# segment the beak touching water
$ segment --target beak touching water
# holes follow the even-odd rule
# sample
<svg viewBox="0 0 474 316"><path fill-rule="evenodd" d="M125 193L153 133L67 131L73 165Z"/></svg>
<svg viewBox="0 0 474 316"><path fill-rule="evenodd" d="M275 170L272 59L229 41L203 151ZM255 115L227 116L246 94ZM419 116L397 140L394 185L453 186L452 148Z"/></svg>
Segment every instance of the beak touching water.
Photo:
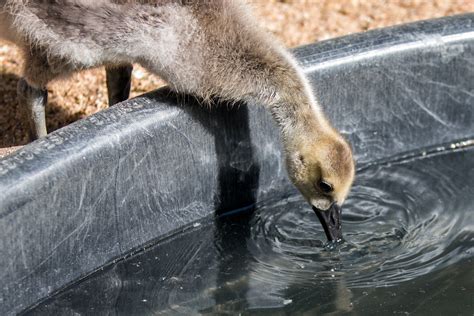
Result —
<svg viewBox="0 0 474 316"><path fill-rule="evenodd" d="M313 206L313 210L316 214L320 221L324 229L325 233L327 237L329 242L338 242L342 240L341 214L341 208L337 203L333 203L329 209L324 211L317 208Z"/></svg>

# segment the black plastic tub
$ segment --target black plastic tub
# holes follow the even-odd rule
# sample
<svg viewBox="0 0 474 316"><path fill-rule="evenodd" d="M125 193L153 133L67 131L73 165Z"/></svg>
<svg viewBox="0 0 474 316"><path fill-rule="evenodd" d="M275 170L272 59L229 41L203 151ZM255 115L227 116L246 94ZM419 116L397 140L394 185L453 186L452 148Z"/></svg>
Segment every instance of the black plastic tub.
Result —
<svg viewBox="0 0 474 316"><path fill-rule="evenodd" d="M0 160L0 314L7 315L23 312L34 314L186 314L235 312L273 314L300 312L353 312L368 313L425 312L471 314L474 279L472 266L474 231L474 142L474 13L398 26L344 37L298 48L294 52L308 75L328 116L352 143L358 164L358 178L343 214L348 249L328 254L321 250L323 235L315 218L287 179L277 130L269 114L260 106L251 104L232 108L224 105L210 112L202 108L191 98L177 98L165 88L133 99L56 131ZM292 264L298 264L302 272L294 272ZM359 258L371 258L372 265Z"/></svg>

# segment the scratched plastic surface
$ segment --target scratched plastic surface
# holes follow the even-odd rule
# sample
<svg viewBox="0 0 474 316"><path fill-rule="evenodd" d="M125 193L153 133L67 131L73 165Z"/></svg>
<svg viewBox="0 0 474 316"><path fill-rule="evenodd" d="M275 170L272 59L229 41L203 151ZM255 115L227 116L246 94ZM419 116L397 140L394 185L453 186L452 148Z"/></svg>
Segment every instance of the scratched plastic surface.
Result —
<svg viewBox="0 0 474 316"><path fill-rule="evenodd" d="M474 245L474 146L461 149L432 151L370 165L359 171L354 188L343 210L343 224L346 242L335 251L328 251L323 248L323 232L314 214L298 195L257 208L255 212L195 223L190 227L129 258L119 261L48 300L27 314L33 315L89 313L126 315L243 314L281 315L306 312L312 314L337 313L385 314L470 315L473 309L474 273L473 267Z"/></svg>

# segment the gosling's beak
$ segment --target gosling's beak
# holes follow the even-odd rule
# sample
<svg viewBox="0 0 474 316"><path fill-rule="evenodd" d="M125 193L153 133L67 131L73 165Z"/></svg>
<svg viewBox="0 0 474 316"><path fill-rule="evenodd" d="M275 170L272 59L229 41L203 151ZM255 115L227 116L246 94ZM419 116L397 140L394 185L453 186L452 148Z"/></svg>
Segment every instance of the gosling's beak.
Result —
<svg viewBox="0 0 474 316"><path fill-rule="evenodd" d="M334 202L329 209L324 211L317 208L313 206L313 210L316 214L320 221L324 229L326 235L329 241L338 241L342 240L341 214L341 207Z"/></svg>

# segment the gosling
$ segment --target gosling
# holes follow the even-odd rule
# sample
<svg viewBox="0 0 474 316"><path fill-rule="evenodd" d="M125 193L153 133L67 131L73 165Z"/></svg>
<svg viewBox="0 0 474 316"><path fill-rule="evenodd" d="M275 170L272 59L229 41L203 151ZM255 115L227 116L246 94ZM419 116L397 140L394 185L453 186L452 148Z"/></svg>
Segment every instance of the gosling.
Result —
<svg viewBox="0 0 474 316"><path fill-rule="evenodd" d="M232 101L256 102L264 105L271 113L280 129L289 177L313 208L321 222L329 241L342 238L340 220L341 211L340 206L346 199L354 178L354 162L350 146L328 121L314 98L308 82L292 56L268 34L260 29L247 4L238 0L66 0L50 1L0 0L0 37L16 44L21 48L25 60L23 77L18 84L18 97L27 114L33 138L46 136L45 107L47 100L46 86L51 80L67 76L79 70L105 66L110 105L128 99L132 63L137 63L164 79L175 92L194 95L205 100L216 98Z"/></svg>

